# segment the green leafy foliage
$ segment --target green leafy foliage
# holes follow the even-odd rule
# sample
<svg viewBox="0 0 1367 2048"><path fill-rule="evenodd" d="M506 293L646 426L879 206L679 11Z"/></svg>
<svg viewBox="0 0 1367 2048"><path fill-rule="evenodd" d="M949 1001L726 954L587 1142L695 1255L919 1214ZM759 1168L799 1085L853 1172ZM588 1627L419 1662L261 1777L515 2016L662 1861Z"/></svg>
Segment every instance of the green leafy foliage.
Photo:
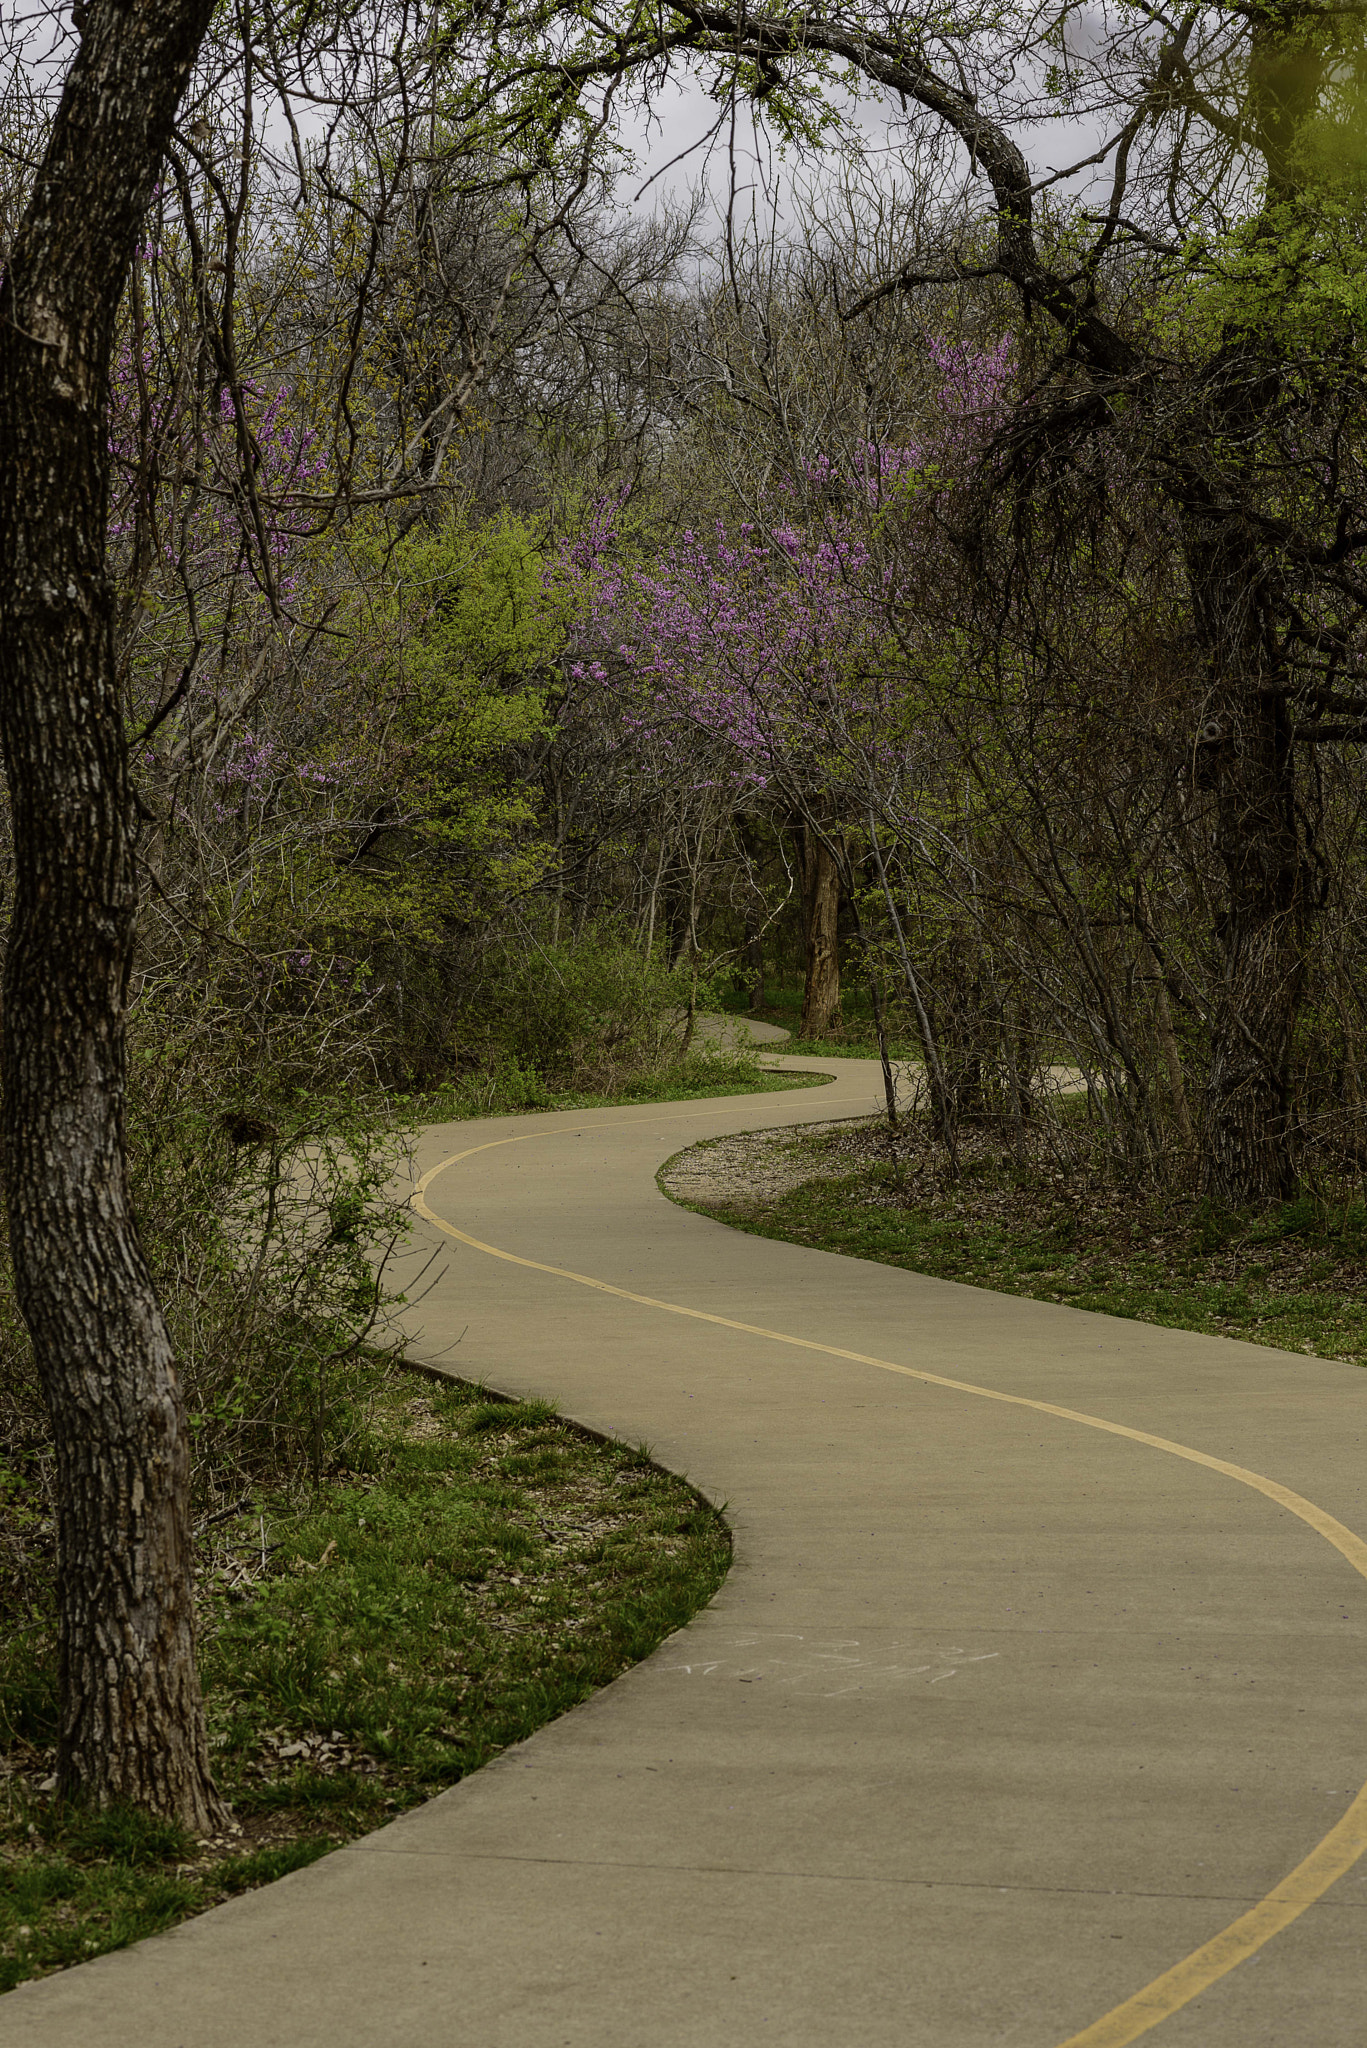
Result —
<svg viewBox="0 0 1367 2048"><path fill-rule="evenodd" d="M452 919L479 917L510 892L524 892L542 873L549 855L520 768L526 749L546 733L548 686L565 636L566 604L548 571L539 530L506 514L480 524L453 508L437 527L418 527L388 549L377 534L357 564L368 572L358 583L357 657L370 671L388 731L375 757L375 842L339 885L334 914L377 933L434 943Z"/></svg>
<svg viewBox="0 0 1367 2048"><path fill-rule="evenodd" d="M1156 300L1153 318L1159 338L1187 352L1210 354L1230 346L1254 346L1290 363L1303 358L1323 375L1323 357L1346 350L1356 362L1367 339L1367 210L1362 197L1317 190L1270 204L1212 244L1192 241L1181 270Z"/></svg>

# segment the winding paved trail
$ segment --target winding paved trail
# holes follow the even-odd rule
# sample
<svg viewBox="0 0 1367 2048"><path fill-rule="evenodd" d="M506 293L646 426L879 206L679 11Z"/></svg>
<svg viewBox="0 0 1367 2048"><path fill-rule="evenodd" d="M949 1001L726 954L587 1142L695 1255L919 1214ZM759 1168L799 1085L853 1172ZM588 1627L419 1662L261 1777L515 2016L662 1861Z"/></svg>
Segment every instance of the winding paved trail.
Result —
<svg viewBox="0 0 1367 2048"><path fill-rule="evenodd" d="M1167 2048L1362 2048L1367 2032L1366 1724L1367 1534L1367 1374L1351 1367L1037 1304L743 1235L668 1204L654 1186L661 1161L704 1136L870 1111L881 1092L873 1063L831 1060L828 1090L505 1120L427 1132L419 1160L424 1242L452 1253L421 1311L417 1355L540 1396L599 1429L640 1440L729 1507L737 1564L713 1606L626 1677L438 1800L317 1865L144 1945L16 1992L0 2006L0 2041L24 2048L961 2048L1116 2048L1141 2037Z"/></svg>

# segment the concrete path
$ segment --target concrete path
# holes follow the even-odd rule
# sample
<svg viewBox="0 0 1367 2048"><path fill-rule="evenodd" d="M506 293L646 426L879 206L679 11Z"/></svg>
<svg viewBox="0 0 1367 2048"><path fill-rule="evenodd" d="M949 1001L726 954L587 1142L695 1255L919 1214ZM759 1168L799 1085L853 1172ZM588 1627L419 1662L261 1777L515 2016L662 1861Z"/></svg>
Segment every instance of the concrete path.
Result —
<svg viewBox="0 0 1367 2048"><path fill-rule="evenodd" d="M737 1564L714 1605L634 1672L438 1800L317 1865L144 1945L16 1992L0 2005L0 2041L20 2048L807 2048L1116 2048L1143 2035L1168 2048L1360 2048L1367 2036L1367 1832L1364 1670L1367 1376L1350 1367L1009 1298L735 1233L665 1202L653 1180L662 1160L703 1136L869 1111L882 1092L873 1063L832 1060L826 1091L491 1121L426 1134L423 1242L451 1253L422 1313L421 1354L494 1384L546 1396L593 1427L641 1440L729 1508Z"/></svg>

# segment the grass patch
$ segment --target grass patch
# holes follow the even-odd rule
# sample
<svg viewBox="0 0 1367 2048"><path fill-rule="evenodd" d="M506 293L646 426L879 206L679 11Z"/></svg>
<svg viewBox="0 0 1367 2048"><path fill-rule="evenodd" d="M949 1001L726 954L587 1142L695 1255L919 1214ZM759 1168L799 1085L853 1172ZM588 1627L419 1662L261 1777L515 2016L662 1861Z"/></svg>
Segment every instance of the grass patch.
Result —
<svg viewBox="0 0 1367 2048"><path fill-rule="evenodd" d="M388 1376L377 1362L371 1430L352 1463L305 1500L262 1502L238 1522L213 1530L214 1550L201 1560L201 1660L219 1785L233 1803L237 1833L204 1842L133 1813L94 1813L62 1806L44 1789L52 1769L56 1701L52 1641L41 1629L12 1638L0 1658L0 1732L5 1738L0 1796L0 1990L145 1937L242 1890L271 1881L453 1783L627 1669L683 1623L718 1589L730 1560L724 1522L685 1482L652 1466L645 1452L595 1441L559 1420L546 1404L492 1400L476 1388Z"/></svg>
<svg viewBox="0 0 1367 2048"><path fill-rule="evenodd" d="M744 1230L999 1291L1161 1325L1233 1337L1293 1351L1367 1364L1367 1206L1356 1193L1336 1202L1307 1196L1260 1212L1222 1213L1206 1202L1150 1194L1123 1186L1103 1170L1008 1155L992 1133L961 1134L962 1176L950 1180L942 1153L913 1128L891 1145L885 1124L872 1123L799 1133L776 1145L795 1183L770 1194L748 1190L744 1147L753 1147L756 1176L774 1180L775 1133L728 1141L728 1190L686 1204ZM683 1161L704 1159L706 1148L695 1148L662 1170L663 1186Z"/></svg>
<svg viewBox="0 0 1367 2048"><path fill-rule="evenodd" d="M558 1089L547 1083L538 1071L506 1063L493 1070L460 1078L403 1103L405 1110L421 1122L454 1121L531 1111L594 1108L709 1098L733 1094L756 1094L829 1085L830 1077L824 1074L779 1072L763 1067L757 1054L749 1049L702 1046L682 1062L637 1076L613 1092L597 1093ZM787 1043L774 1049L786 1054L792 1049ZM831 1046L798 1048L830 1052Z"/></svg>
<svg viewBox="0 0 1367 2048"><path fill-rule="evenodd" d="M838 1025L831 1035L822 1039L800 1037L794 1026L788 1039L772 1047L772 1051L798 1056L879 1059L880 1055L876 1039L870 1031L856 1023ZM889 1039L889 1058L896 1065L919 1060L919 1054L909 1042ZM781 1022L781 1018L766 1016L763 1021Z"/></svg>

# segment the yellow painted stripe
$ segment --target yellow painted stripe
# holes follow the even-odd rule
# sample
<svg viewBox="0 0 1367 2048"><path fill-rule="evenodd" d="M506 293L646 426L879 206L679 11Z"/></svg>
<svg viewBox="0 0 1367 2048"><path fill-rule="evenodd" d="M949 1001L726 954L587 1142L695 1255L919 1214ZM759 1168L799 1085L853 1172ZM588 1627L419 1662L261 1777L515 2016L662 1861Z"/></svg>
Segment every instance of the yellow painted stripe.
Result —
<svg viewBox="0 0 1367 2048"><path fill-rule="evenodd" d="M1313 1529L1367 1581L1367 1542L1311 1501L1267 1476L1157 1435L1053 1403L1008 1393L637 1293L584 1274L518 1255L473 1237L436 1215L424 1198L433 1182L451 1167L486 1150L579 1131L623 1128L620 1123L551 1128L493 1141L453 1154L422 1175L411 1201L415 1210L450 1238L497 1259L580 1285L622 1300L795 1348L893 1373L948 1390L1044 1414L1133 1441L1216 1472L1261 1493ZM1059 2048L1126 2048L1249 1957L1320 1898L1367 1850L1367 1788L1365 1784L1343 1817L1271 1892L1207 1943L1067 2041ZM679 1120L650 1117L631 1122Z"/></svg>
<svg viewBox="0 0 1367 2048"><path fill-rule="evenodd" d="M1367 1789L1365 1785L1340 1821L1271 1892L1212 1939L1122 2003L1062 2044L1060 2048L1125 2048L1196 1997L1253 1954L1315 1902L1367 1851Z"/></svg>

